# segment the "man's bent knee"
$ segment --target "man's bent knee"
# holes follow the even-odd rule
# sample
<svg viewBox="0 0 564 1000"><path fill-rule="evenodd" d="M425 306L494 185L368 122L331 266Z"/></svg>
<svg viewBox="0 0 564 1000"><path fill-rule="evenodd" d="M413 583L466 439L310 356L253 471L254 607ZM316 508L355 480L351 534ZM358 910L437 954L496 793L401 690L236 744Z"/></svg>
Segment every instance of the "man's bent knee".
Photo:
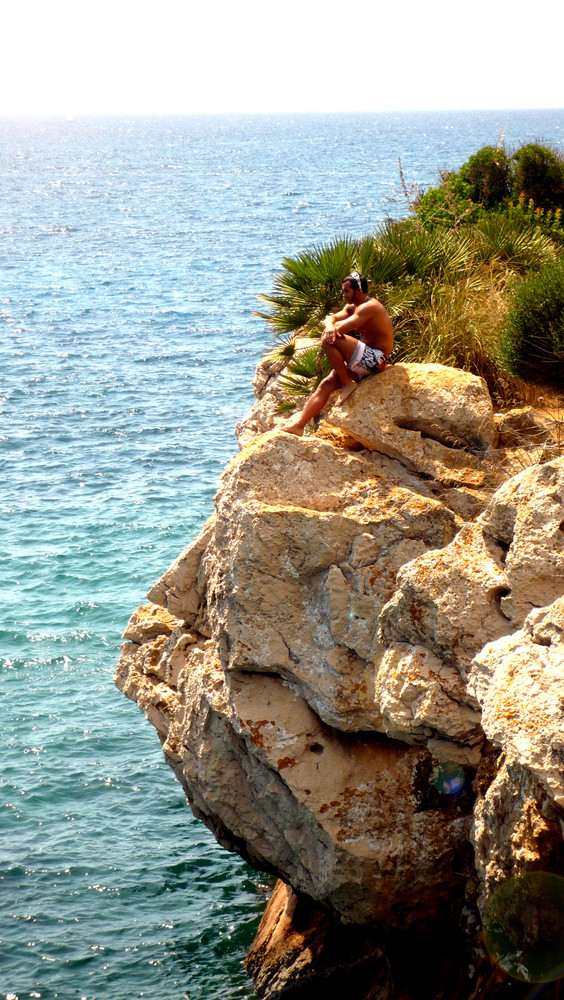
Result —
<svg viewBox="0 0 564 1000"><path fill-rule="evenodd" d="M329 393L334 391L340 387L340 380L335 372L332 372L324 378L319 384L318 389L329 392Z"/></svg>

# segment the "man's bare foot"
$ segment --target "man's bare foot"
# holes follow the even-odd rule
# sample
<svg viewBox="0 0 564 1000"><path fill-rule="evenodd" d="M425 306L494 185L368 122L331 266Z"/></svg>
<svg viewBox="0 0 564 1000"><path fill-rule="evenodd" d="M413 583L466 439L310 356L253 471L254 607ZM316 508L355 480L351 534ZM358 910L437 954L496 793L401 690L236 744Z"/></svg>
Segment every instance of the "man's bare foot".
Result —
<svg viewBox="0 0 564 1000"><path fill-rule="evenodd" d="M283 425L281 428L284 432L296 435L297 436L303 436L304 432L304 428L298 423Z"/></svg>
<svg viewBox="0 0 564 1000"><path fill-rule="evenodd" d="M359 384L356 382L352 382L347 384L340 390L337 401L336 405L341 406L357 388Z"/></svg>

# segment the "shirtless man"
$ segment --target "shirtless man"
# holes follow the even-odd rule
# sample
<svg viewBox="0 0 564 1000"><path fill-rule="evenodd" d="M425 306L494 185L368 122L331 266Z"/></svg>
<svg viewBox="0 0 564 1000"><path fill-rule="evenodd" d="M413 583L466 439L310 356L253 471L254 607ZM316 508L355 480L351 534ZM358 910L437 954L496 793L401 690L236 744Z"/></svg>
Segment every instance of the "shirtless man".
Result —
<svg viewBox="0 0 564 1000"><path fill-rule="evenodd" d="M304 408L297 419L282 428L286 432L301 436L307 423L323 409L332 393L340 388L339 405L355 390L361 378L383 370L393 346L393 330L391 320L384 307L378 300L369 297L367 293L368 284L365 277L354 271L343 280L342 293L346 304L340 312L327 316L324 321L324 331L321 338L321 346L333 369L332 373L323 380L307 401ZM359 340L352 336L353 331L359 335Z"/></svg>

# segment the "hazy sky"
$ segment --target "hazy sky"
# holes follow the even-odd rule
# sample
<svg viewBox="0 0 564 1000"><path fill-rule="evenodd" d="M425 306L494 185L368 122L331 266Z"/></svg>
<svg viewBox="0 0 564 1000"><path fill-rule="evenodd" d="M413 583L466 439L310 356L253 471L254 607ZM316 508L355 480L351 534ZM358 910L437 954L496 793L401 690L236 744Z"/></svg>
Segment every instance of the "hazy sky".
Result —
<svg viewBox="0 0 564 1000"><path fill-rule="evenodd" d="M0 114L306 111L362 111L436 109L564 107L564 79L560 49L564 25L564 3L542 0L521 9L496 0L479 0L466 4L435 0L425 3L364 0L331 7L331 0L286 0L278 5L257 0L223 3L160 0L149 5L131 0L11 0L0 19L3 41L0 62Z"/></svg>

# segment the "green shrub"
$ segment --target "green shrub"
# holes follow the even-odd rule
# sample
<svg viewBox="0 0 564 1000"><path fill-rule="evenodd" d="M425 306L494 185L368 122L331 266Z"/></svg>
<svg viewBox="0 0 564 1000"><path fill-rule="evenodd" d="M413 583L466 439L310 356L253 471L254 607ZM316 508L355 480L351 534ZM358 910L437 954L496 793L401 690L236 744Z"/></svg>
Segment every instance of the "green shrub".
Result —
<svg viewBox="0 0 564 1000"><path fill-rule="evenodd" d="M277 406L278 412L285 412L294 408L302 397L310 395L317 387L322 379L329 373L331 369L328 361L318 344L313 344L312 346L294 354L293 358L287 365L284 372L280 377L280 385L284 393L284 401Z"/></svg>
<svg viewBox="0 0 564 1000"><path fill-rule="evenodd" d="M535 381L561 386L564 382L564 258L546 265L536 272L531 272L512 289L507 317L500 337L500 360L512 374L527 381Z"/></svg>
<svg viewBox="0 0 564 1000"><path fill-rule="evenodd" d="M458 174L454 173L442 172L441 177L441 184L437 187L431 188L417 199L415 206L415 213L419 221L426 229L431 230L437 227L442 228L457 228L462 224L475 222L479 218L481 206L473 201L471 197L471 185Z"/></svg>
<svg viewBox="0 0 564 1000"><path fill-rule="evenodd" d="M482 204L489 209L502 203L509 197L512 187L511 162L504 149L500 147L486 146L481 149L471 156L467 162L460 168L459 175L462 181L468 185L468 195L473 202Z"/></svg>
<svg viewBox="0 0 564 1000"><path fill-rule="evenodd" d="M562 157L548 148L535 144L527 144L519 149L513 156L513 187L516 197L522 195L527 203L531 200L535 206L543 208L564 208L564 161Z"/></svg>
<svg viewBox="0 0 564 1000"><path fill-rule="evenodd" d="M564 240L564 232L560 216L543 216L543 212L560 212L564 207L564 158L561 154L541 145L531 143L523 146L509 156L502 147L486 146L476 152L455 172L440 171L440 184L419 197L415 204L415 213L420 223L429 230L439 227L455 227L476 222L491 212L503 212L512 216L528 216L527 221L539 225L543 232L560 241Z"/></svg>
<svg viewBox="0 0 564 1000"><path fill-rule="evenodd" d="M427 223L421 213L383 226L363 239L339 238L283 260L271 294L260 296L266 308L259 315L269 323L276 340L269 353L269 361L281 374L280 383L285 399L280 408L289 409L315 388L329 368L319 343L324 315L342 308L341 284L345 275L356 268L368 278L370 293L382 301L393 320L397 360L436 362L460 367L485 377L495 401L516 401L525 390L517 378L541 381L562 379L564 356L564 263L557 263L564 237L562 209L536 206L532 199L508 194L508 158L504 152L487 146L467 162L458 174L443 174L443 185L421 198L420 207L427 206ZM473 201L471 196L504 199L492 208ZM519 286L512 285L516 273L529 275ZM450 225L438 224L442 214L452 220ZM514 291L505 325L510 288ZM314 342L304 348L303 337Z"/></svg>
<svg viewBox="0 0 564 1000"><path fill-rule="evenodd" d="M520 194L517 200L512 202L503 211L511 221L523 228L536 228L555 243L564 244L564 216L561 208L547 208L536 206L532 198L527 201L524 194Z"/></svg>
<svg viewBox="0 0 564 1000"><path fill-rule="evenodd" d="M477 152L456 172L442 172L440 186L430 189L417 200L415 210L418 219L426 228L431 229L437 226L457 227L463 224L476 222L480 218L483 209L488 210L498 208L509 200L512 189L512 162L503 148L487 146Z"/></svg>

